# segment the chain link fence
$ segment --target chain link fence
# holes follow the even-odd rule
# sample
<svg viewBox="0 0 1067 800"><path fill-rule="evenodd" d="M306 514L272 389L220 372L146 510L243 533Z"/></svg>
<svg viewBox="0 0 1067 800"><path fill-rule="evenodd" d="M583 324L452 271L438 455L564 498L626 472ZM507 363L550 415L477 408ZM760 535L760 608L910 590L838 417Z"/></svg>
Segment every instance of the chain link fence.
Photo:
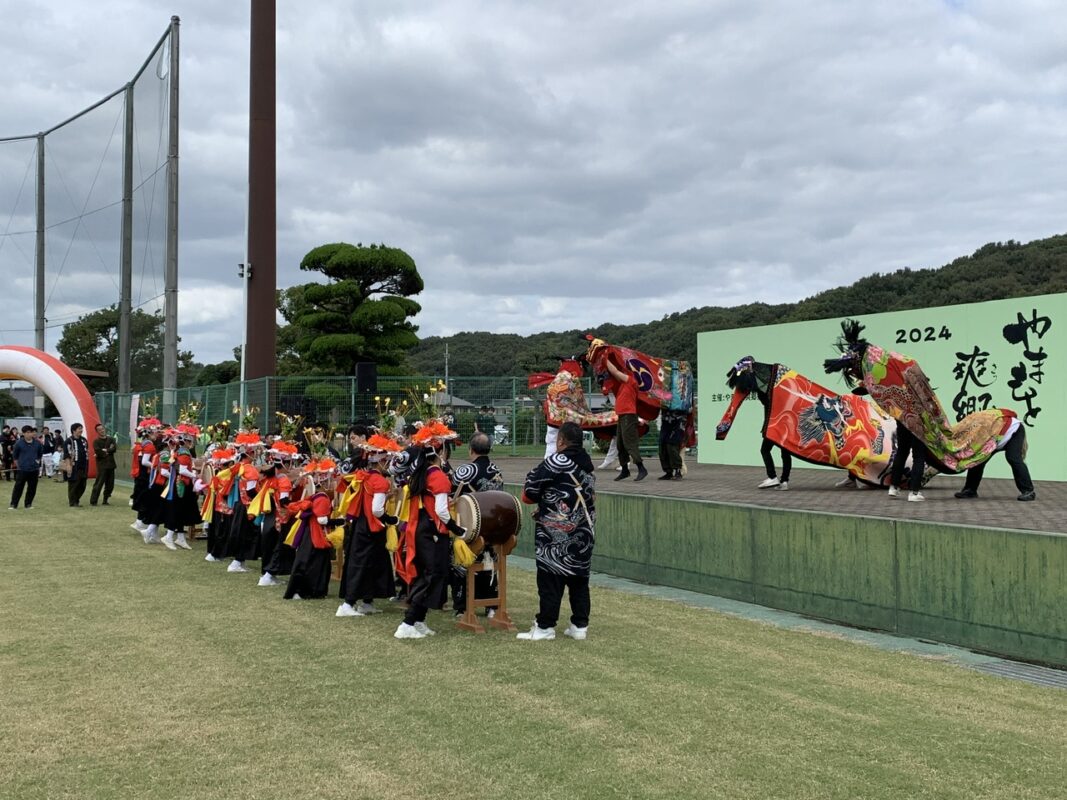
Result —
<svg viewBox="0 0 1067 800"><path fill-rule="evenodd" d="M201 428L227 420L235 431L249 407L255 409L259 428L266 433L279 430L278 413L303 417L305 426L318 421L342 435L350 424L369 421L395 430L402 416L405 425L432 415L440 416L450 409L455 419L455 429L465 443L476 430L493 431L496 451L518 455L538 455L543 453L546 427L543 406L547 387L527 388L527 377L450 377L446 385L443 376L378 376L376 388L361 387L355 377L301 376L281 376L220 385L178 388L170 412L165 410L163 390L152 390L130 395L103 391L94 396L102 421L122 443L129 443L131 407L135 397L139 398L139 416L146 416L146 408L166 423L176 424L178 412L195 404L197 422ZM584 379L584 389L591 402L600 398L599 389L594 391L591 379Z"/></svg>

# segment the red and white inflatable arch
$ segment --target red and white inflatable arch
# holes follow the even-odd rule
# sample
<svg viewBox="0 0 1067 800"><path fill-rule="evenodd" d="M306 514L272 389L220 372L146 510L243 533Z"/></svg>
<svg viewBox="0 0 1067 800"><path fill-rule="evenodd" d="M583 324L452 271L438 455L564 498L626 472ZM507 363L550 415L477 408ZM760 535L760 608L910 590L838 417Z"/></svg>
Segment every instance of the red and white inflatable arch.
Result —
<svg viewBox="0 0 1067 800"><path fill-rule="evenodd" d="M64 422L64 435L69 436L71 423L80 422L85 426L84 436L91 441L95 434L95 425L101 421L94 402L85 385L71 369L56 358L44 352L32 348L17 346L0 346L0 380L10 379L26 381L37 387L53 402ZM89 477L95 477L95 459L89 447Z"/></svg>

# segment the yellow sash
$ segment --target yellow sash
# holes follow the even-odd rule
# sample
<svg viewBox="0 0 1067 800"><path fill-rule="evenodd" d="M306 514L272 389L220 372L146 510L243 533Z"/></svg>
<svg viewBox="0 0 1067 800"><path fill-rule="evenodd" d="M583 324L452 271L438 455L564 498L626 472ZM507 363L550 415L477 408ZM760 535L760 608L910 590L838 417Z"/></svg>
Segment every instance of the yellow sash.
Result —
<svg viewBox="0 0 1067 800"><path fill-rule="evenodd" d="M347 475L340 478L346 483L345 491L341 494L339 502L335 509L335 516L340 517L344 517L347 513L348 508L355 499L360 496L363 486L363 478L356 479L355 475Z"/></svg>
<svg viewBox="0 0 1067 800"><path fill-rule="evenodd" d="M265 490L258 493L251 501L247 509L247 514L250 519L254 519L263 514L268 514L273 511L272 498L275 491L275 487L271 486Z"/></svg>

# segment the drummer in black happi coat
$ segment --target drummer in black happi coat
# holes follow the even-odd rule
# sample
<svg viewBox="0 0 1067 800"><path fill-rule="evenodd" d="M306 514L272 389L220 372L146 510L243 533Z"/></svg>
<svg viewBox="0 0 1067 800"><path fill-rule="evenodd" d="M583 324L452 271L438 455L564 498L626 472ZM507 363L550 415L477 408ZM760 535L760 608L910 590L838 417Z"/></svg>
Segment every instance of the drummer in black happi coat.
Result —
<svg viewBox="0 0 1067 800"><path fill-rule="evenodd" d="M535 550L539 607L535 623L530 631L518 634L518 639L553 640L564 589L568 590L571 612L570 624L563 634L578 641L586 639L590 612L589 578L595 535L595 476L592 461L582 445L582 430L576 423L564 423L559 430L556 453L550 456L526 476L522 502L538 505L535 514Z"/></svg>

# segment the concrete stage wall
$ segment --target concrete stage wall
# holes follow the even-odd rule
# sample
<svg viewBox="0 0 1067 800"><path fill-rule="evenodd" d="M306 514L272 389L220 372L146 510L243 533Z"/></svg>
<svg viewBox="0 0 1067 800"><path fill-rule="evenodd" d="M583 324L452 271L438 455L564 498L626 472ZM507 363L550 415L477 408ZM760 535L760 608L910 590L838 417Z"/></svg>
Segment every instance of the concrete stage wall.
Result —
<svg viewBox="0 0 1067 800"><path fill-rule="evenodd" d="M774 509L700 501L602 493L597 497L597 537L594 570L634 580L712 594L853 625L943 642L1067 668L1067 535L1039 533ZM527 505L517 554L533 556L533 522Z"/></svg>

